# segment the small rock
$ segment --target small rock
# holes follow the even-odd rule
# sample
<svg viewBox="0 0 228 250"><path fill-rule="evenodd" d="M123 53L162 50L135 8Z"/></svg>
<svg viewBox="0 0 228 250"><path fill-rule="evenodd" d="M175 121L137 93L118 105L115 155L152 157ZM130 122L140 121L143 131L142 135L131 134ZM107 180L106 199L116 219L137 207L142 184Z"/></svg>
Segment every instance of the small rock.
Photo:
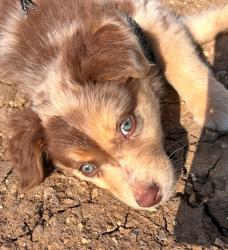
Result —
<svg viewBox="0 0 228 250"><path fill-rule="evenodd" d="M65 245L69 244L70 240L65 238L63 241L63 242Z"/></svg>
<svg viewBox="0 0 228 250"><path fill-rule="evenodd" d="M10 193L13 195L17 194L18 189L17 191L17 185L13 184L15 185L12 185L10 189Z"/></svg>
<svg viewBox="0 0 228 250"><path fill-rule="evenodd" d="M67 218L66 219L66 223L68 226L71 222L71 218L69 217Z"/></svg>
<svg viewBox="0 0 228 250"><path fill-rule="evenodd" d="M221 148L223 149L227 149L228 148L228 144L223 142L221 144Z"/></svg>
<svg viewBox="0 0 228 250"><path fill-rule="evenodd" d="M172 224L174 225L172 226L176 226L177 225L177 221L175 220L173 220Z"/></svg>
<svg viewBox="0 0 228 250"><path fill-rule="evenodd" d="M11 101L7 104L11 107L14 107L14 103L15 102Z"/></svg>
<svg viewBox="0 0 228 250"><path fill-rule="evenodd" d="M194 173L190 173L191 178L194 183L197 179Z"/></svg>
<svg viewBox="0 0 228 250"><path fill-rule="evenodd" d="M116 238L114 237L112 237L112 239L117 246L118 242Z"/></svg>
<svg viewBox="0 0 228 250"><path fill-rule="evenodd" d="M89 239L83 238L82 237L82 242L83 244L87 244L91 242Z"/></svg>
<svg viewBox="0 0 228 250"><path fill-rule="evenodd" d="M86 181L81 181L81 184L85 186L89 186L88 185Z"/></svg>
<svg viewBox="0 0 228 250"><path fill-rule="evenodd" d="M220 81L224 79L228 79L228 75L226 71L224 70L220 70L222 71L218 71L216 74L217 77Z"/></svg>
<svg viewBox="0 0 228 250"><path fill-rule="evenodd" d="M91 195L92 199L94 199L98 197L99 196L99 192L97 188L95 188L91 191Z"/></svg>
<svg viewBox="0 0 228 250"><path fill-rule="evenodd" d="M163 231L161 231L157 236L158 241L161 243L164 243L162 242L166 241L167 237L165 232Z"/></svg>
<svg viewBox="0 0 228 250"><path fill-rule="evenodd" d="M197 205L196 199L196 195L193 191L190 195L189 200L190 205L194 207Z"/></svg>
<svg viewBox="0 0 228 250"><path fill-rule="evenodd" d="M122 225L122 222L121 221L117 221L117 225L120 226Z"/></svg>
<svg viewBox="0 0 228 250"><path fill-rule="evenodd" d="M216 238L214 244L214 245L222 248L223 249L225 249L225 244L220 238Z"/></svg>
<svg viewBox="0 0 228 250"><path fill-rule="evenodd" d="M134 229L133 229L131 233L135 236L137 237L139 235L140 231L140 230L136 228Z"/></svg>
<svg viewBox="0 0 228 250"><path fill-rule="evenodd" d="M71 199L64 199L63 202L64 205L71 205L75 202Z"/></svg>
<svg viewBox="0 0 228 250"><path fill-rule="evenodd" d="M209 57L210 56L209 51L203 51L204 54L208 59Z"/></svg>
<svg viewBox="0 0 228 250"><path fill-rule="evenodd" d="M23 199L24 198L24 194L22 192L19 196L20 199Z"/></svg>

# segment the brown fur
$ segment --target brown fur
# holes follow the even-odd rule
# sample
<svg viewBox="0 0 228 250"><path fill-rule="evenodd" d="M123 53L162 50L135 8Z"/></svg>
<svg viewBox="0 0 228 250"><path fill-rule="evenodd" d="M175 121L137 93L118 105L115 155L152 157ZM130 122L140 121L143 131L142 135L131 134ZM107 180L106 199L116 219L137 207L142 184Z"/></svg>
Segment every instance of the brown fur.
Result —
<svg viewBox="0 0 228 250"><path fill-rule="evenodd" d="M166 77L191 108L200 125L205 122L208 127L228 130L228 93L217 81L206 65L199 59L187 30L189 29L199 42L198 33L191 24L197 19L178 19L156 1L139 0L135 1L77 1L35 0L38 9L29 11L28 17L21 16L21 8L18 0L0 0L0 78L8 82L17 83L19 88L28 96L31 102L31 108L14 116L11 123L12 134L10 138L9 148L14 166L21 176L23 187L28 188L35 186L43 180L45 171L43 157L53 160L55 164L66 169L82 179L87 180L110 191L120 199L134 208L149 208L161 201L167 200L172 192L175 180L171 164L163 149L159 107L158 88L161 84L158 68L147 60L137 38L125 17L124 13L133 17L143 29L153 48L159 63ZM134 119L135 129L128 138L120 133L120 123L127 117ZM96 165L96 171L92 177L82 173L81 167L85 163ZM223 8L221 26L216 30L221 31L228 26L227 7ZM209 26L214 27L214 21L220 17L217 11L211 13ZM199 98L203 101L198 105L194 98ZM215 37L208 30L207 37ZM205 17L200 19L201 24L205 23Z"/></svg>
<svg viewBox="0 0 228 250"><path fill-rule="evenodd" d="M46 136L40 120L36 113L30 110L26 110L18 113L14 115L10 121L10 125L12 133L11 138L9 145L9 149L11 154L11 158L12 162L16 168L21 178L22 187L27 189L35 186L39 184L43 180L44 176L43 161L45 156L46 146Z"/></svg>

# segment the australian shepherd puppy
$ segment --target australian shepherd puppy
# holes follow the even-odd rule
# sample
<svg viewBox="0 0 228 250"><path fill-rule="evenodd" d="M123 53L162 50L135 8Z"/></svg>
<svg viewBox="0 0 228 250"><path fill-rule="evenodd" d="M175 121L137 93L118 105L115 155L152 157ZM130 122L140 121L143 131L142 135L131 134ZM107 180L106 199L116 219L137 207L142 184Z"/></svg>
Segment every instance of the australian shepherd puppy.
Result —
<svg viewBox="0 0 228 250"><path fill-rule="evenodd" d="M22 14L21 2L17 0L0 0L0 80L15 84L30 99L31 107L13 115L10 124L11 130L9 147L13 165L21 177L22 187L26 189L37 185L45 178L45 160L51 160L58 166L67 170L82 179L88 181L108 190L131 207L139 209L151 209L154 205L167 200L172 192L175 181L172 165L163 148L159 103L157 91L161 82L158 69L160 69L166 78L184 100L198 123L212 129L224 131L228 130L228 91L218 82L209 68L199 57L194 46L195 42L202 43L209 41L228 27L228 5L196 16L183 18L175 16L157 1L151 0L87 0L83 1L73 0L34 0L35 8L30 9L27 1L22 1L27 15Z"/></svg>

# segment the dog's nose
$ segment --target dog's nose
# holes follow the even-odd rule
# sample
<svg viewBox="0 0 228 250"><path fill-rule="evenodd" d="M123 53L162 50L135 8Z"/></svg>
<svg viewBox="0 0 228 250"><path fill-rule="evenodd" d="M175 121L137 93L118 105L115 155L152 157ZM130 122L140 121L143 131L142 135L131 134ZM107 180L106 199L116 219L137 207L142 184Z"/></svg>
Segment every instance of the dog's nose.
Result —
<svg viewBox="0 0 228 250"><path fill-rule="evenodd" d="M135 197L137 204L141 207L151 207L157 204L161 201L162 196L158 186L154 184L153 185L147 186L142 188L142 187L138 189L135 193Z"/></svg>

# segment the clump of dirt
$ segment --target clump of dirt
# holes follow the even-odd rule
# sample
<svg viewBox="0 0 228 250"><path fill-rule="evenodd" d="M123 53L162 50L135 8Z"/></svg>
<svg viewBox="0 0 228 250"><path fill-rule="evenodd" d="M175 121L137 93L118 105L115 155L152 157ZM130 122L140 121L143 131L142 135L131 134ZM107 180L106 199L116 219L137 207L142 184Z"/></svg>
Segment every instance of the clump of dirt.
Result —
<svg viewBox="0 0 228 250"><path fill-rule="evenodd" d="M201 131L194 122L184 103L178 99L174 91L167 87L167 95L162 102L162 109L166 111L163 120L166 135L166 144L167 152L171 153L177 172L181 174L176 189L176 193L168 203L158 209L156 213L141 211L136 211L126 206L117 200L108 193L59 170L54 172L38 187L25 194L20 192L17 178L7 155L6 142L8 133L6 124L7 118L15 109L24 109L26 102L13 86L5 83L0 83L0 220L0 249L101 249L224 249L228 249L228 172L227 168L228 156L228 137L209 130ZM220 81L227 85L228 73L228 55L227 46L228 38L224 35L215 42L208 45L204 48L205 54L215 66L216 75ZM206 8L211 3L216 5L227 1L215 0L211 1L203 0L175 0L163 2L180 13L196 12Z"/></svg>

